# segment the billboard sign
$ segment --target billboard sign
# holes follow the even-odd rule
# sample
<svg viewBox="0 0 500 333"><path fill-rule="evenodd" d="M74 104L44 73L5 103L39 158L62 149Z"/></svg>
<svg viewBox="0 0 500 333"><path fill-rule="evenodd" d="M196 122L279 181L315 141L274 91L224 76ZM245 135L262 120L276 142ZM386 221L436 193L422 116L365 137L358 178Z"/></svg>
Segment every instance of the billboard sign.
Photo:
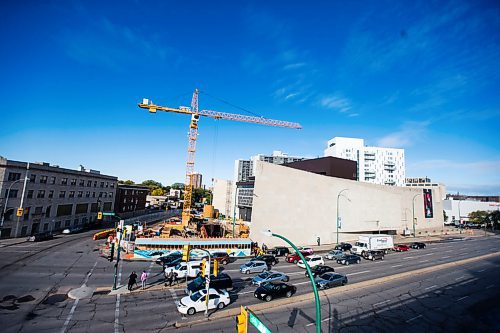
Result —
<svg viewBox="0 0 500 333"><path fill-rule="evenodd" d="M433 207L432 194L432 190L430 189L423 189L424 201L424 208L425 218L433 218Z"/></svg>

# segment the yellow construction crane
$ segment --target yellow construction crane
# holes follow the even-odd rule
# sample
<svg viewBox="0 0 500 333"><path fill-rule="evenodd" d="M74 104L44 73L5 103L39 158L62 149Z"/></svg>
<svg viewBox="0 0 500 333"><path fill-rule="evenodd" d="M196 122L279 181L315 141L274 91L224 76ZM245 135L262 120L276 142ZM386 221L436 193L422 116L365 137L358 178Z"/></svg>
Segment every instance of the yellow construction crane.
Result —
<svg viewBox="0 0 500 333"><path fill-rule="evenodd" d="M251 116L221 112L209 110L198 110L198 97L199 91L197 88L193 94L190 108L186 107L173 108L156 105L149 99L143 99L142 103L137 104L141 108L148 109L150 113L156 113L157 110L161 111L179 113L191 115L191 119L189 133L188 154L184 194L184 202L182 216L182 226L188 226L191 216L191 205L193 186L193 177L196 147L198 123L200 116L210 117L216 119L222 119L259 124L273 126L300 129L301 125L297 123L270 119L261 117Z"/></svg>

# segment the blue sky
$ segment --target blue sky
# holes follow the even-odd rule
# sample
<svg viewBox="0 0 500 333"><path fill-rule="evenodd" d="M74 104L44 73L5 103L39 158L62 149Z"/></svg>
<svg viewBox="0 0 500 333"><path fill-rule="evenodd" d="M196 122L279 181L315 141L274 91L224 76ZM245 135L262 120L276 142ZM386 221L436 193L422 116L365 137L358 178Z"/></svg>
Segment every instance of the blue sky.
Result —
<svg viewBox="0 0 500 333"><path fill-rule="evenodd" d="M322 156L328 140L335 136L364 138L367 144L406 149L407 177L428 177L447 186L447 191L474 194L500 194L500 33L500 4L496 1L274 1L106 1L2 1L1 6L0 35L3 49L0 53L0 89L1 107L0 156L23 161L44 161L75 169L80 164L120 178L138 181L154 179L166 184L184 181L188 123L188 116L164 113L152 115L136 106L144 96L158 104L175 107L189 104L194 88L200 88L200 108L239 113L246 112L219 101L225 100L261 116L302 123L303 129L293 130L219 120L201 119L195 169L203 173L205 185L212 178L232 178L234 159L280 150L296 156Z"/></svg>

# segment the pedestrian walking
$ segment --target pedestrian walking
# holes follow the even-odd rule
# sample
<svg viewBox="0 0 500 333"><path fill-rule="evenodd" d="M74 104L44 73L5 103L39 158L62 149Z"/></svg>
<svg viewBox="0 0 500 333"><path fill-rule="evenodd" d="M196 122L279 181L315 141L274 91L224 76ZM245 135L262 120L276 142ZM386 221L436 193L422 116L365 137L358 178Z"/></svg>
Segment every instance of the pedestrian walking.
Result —
<svg viewBox="0 0 500 333"><path fill-rule="evenodd" d="M317 236L317 245L320 246L320 238L321 237Z"/></svg>
<svg viewBox="0 0 500 333"><path fill-rule="evenodd" d="M132 291L133 285L137 283L137 275L134 270L130 275L129 277L128 284L128 290L131 291Z"/></svg>
<svg viewBox="0 0 500 333"><path fill-rule="evenodd" d="M141 280L142 289L145 289L146 287L146 286L148 275L146 271L143 271L140 278Z"/></svg>
<svg viewBox="0 0 500 333"><path fill-rule="evenodd" d="M174 276L173 277L173 273L174 272L170 271L169 272L167 275L167 280L169 287L171 287L173 282Z"/></svg>

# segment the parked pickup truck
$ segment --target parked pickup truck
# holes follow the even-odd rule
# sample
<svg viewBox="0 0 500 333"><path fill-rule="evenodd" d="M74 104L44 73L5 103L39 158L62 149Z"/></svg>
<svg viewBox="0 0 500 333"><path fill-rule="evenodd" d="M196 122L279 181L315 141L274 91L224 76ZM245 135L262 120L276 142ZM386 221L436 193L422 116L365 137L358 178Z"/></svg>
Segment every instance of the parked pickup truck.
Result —
<svg viewBox="0 0 500 333"><path fill-rule="evenodd" d="M386 253L394 247L393 237L389 235L382 235L378 234L376 235L360 235L357 241L351 249L351 252L359 255L363 255L367 251L372 251L374 250L379 251L383 251Z"/></svg>

